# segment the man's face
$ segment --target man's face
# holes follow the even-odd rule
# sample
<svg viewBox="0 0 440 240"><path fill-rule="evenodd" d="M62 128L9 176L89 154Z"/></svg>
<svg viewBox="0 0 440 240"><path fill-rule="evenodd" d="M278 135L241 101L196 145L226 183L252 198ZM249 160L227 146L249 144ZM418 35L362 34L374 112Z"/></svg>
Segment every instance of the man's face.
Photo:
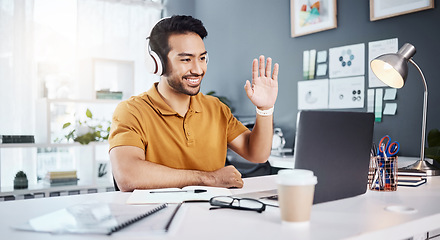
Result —
<svg viewBox="0 0 440 240"><path fill-rule="evenodd" d="M200 36L194 33L190 33L186 34L174 34L169 37L170 52L168 54L168 59L167 72L165 76L168 84L174 91L188 95L194 96L199 92L202 79L207 69L206 56L207 52L203 41Z"/></svg>

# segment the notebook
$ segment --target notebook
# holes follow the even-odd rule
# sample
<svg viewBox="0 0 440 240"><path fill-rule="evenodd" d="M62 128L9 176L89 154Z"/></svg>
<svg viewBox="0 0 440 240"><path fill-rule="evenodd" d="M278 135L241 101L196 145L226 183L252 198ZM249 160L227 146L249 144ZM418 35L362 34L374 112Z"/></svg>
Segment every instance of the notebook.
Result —
<svg viewBox="0 0 440 240"><path fill-rule="evenodd" d="M318 182L315 187L314 204L318 203L336 200L356 196L365 193L367 188L370 152L372 141L374 125L374 114L370 113L360 112L318 111L299 111L297 121L297 129L294 152L295 168L312 170L317 177ZM246 195L246 197L269 198L276 194L275 190L256 193Z"/></svg>
<svg viewBox="0 0 440 240"><path fill-rule="evenodd" d="M155 224L149 226L148 231L167 231L175 212L168 211L168 204L145 206L133 206L121 204L94 203L84 203L75 205L52 212L46 214L38 217L33 218L24 224L12 227L19 230L55 233L59 234L64 233L87 234L104 234L109 235L125 228L147 217L153 217ZM158 212L163 212L164 215L158 214ZM177 207L172 207L177 211Z"/></svg>

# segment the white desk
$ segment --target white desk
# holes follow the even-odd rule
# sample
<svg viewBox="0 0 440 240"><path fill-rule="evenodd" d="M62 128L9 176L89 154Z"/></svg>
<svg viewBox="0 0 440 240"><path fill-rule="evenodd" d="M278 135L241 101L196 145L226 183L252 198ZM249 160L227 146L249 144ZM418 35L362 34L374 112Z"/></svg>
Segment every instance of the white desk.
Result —
<svg viewBox="0 0 440 240"><path fill-rule="evenodd" d="M281 225L279 209L269 207L262 213L225 209L210 211L208 203L190 203L182 205L177 221L173 222L171 233L160 236L154 236L148 235L148 239L238 239L356 239L405 239L417 234L440 228L440 177L430 177L427 184L415 188L401 187L395 192L381 192L369 191L365 194L357 197L319 204L313 206L310 226L304 229L295 229ZM0 234L3 239L96 239L145 239L146 235L141 234L136 236L123 231L115 233L111 236L89 235L52 235L44 233L27 232L12 230L10 226L22 223L32 218L72 205L91 200L96 200L104 202L124 203L131 193L108 192L102 193L37 199L0 202ZM243 189L233 189L233 193L242 193L275 188L275 175L244 179L245 184ZM385 208L391 205L402 205L416 208L417 212L413 214L402 214L386 211Z"/></svg>

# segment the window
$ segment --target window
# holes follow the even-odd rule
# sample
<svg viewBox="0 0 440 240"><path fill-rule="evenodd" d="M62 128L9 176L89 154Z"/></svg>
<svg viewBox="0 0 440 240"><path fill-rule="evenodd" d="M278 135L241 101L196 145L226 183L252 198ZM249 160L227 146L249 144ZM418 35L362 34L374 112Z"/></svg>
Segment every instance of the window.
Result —
<svg viewBox="0 0 440 240"><path fill-rule="evenodd" d="M157 78L149 74L145 66L145 39L148 35L153 25L160 17L162 5L156 1L128 0L124 1L86 0L26 0L20 1L0 0L0 134L18 134L35 135L35 110L36 100L43 98L95 99L94 91L84 91L84 89L93 89L93 58L117 60L134 62L134 95L147 90Z"/></svg>
<svg viewBox="0 0 440 240"><path fill-rule="evenodd" d="M154 24L160 19L162 8L161 0L126 0L122 1L104 0L24 0L18 1L0 0L0 135L35 135L41 127L36 116L41 113L38 103L43 99L62 99L58 102L65 102L67 98L82 103L95 100L97 87L108 85L103 82L94 83L94 64L98 58L103 62L122 63L120 72L131 74L118 79L116 85L121 86L121 90L136 95L149 89L157 77L148 73L145 63L145 40ZM46 170L62 166L72 168L76 166L85 175L92 175L91 168L80 168L85 164L75 162L70 151L84 153L80 146L70 147L45 148L40 146L25 149L7 148L0 152L1 186L11 185L15 173L19 170L25 170L31 183L36 183L37 178L41 178ZM131 79L131 83L125 83L122 79ZM131 91L126 91L126 85L130 85ZM129 62L133 67L126 67ZM104 146L103 152L108 153ZM44 143L54 142L45 140ZM50 135L45 139L52 139ZM94 113L99 115L96 109ZM94 164L83 160L89 164Z"/></svg>

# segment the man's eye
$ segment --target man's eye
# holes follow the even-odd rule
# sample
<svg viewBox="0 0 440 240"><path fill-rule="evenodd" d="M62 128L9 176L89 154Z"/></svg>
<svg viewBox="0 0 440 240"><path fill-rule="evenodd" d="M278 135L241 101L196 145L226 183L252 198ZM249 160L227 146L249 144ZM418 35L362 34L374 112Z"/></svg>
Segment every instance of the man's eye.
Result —
<svg viewBox="0 0 440 240"><path fill-rule="evenodd" d="M182 62L188 62L192 60L188 58L187 58L185 59L181 59Z"/></svg>
<svg viewBox="0 0 440 240"><path fill-rule="evenodd" d="M206 57L204 56L200 58L201 61L205 61L206 59Z"/></svg>

